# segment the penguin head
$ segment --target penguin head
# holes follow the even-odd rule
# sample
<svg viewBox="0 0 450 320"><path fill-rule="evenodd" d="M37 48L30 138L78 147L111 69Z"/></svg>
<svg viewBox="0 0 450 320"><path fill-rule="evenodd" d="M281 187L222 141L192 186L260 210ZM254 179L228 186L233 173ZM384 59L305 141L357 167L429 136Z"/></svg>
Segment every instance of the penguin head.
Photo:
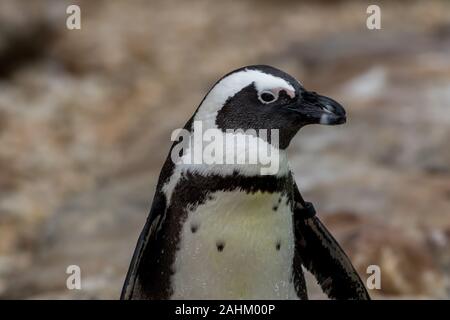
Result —
<svg viewBox="0 0 450 320"><path fill-rule="evenodd" d="M216 83L204 98L197 111L194 120L200 120L209 128L217 128L222 130L279 129L279 145L280 149L286 148L299 129L309 124L336 125L346 123L346 113L344 109L339 103L332 99L307 90L295 78L280 70L270 66L258 65L240 68L226 75Z"/></svg>

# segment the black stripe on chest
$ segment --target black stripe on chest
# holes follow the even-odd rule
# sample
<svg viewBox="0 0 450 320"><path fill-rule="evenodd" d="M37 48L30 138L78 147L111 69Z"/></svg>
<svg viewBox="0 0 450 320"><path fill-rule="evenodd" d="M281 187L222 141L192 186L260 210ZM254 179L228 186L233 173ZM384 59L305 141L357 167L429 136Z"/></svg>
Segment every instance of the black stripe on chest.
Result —
<svg viewBox="0 0 450 320"><path fill-rule="evenodd" d="M184 173L174 190L172 196L171 207L186 208L192 208L204 203L207 199L209 194L220 191L233 191L237 190L251 194L258 192L279 193L285 194L289 193L291 189L289 186L290 181L288 176L279 177L271 175L263 176L244 176L236 172L231 175L225 176L211 174L206 176L193 173Z"/></svg>

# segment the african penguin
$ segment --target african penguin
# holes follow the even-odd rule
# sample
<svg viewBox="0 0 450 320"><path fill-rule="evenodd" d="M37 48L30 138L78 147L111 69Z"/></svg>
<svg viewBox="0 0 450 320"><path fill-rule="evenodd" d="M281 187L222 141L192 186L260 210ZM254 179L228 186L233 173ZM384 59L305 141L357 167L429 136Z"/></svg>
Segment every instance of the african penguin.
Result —
<svg viewBox="0 0 450 320"><path fill-rule="evenodd" d="M181 138L175 141L160 174L151 210L140 236L122 290L121 299L308 299L302 266L311 272L327 295L335 299L370 299L366 289L347 257L336 241L316 216L313 205L303 200L288 164L286 150L291 140L302 127L309 124L335 125L345 123L346 113L342 106L332 99L306 90L295 78L271 66L258 65L244 67L227 74L212 87L184 128L188 142L181 148ZM258 152L254 146L276 153L276 170L264 173L263 162L238 161L194 162L185 161L198 149L194 138L199 130L210 130L224 140L223 154L216 150L219 160L223 160L232 151L239 155L246 153L251 155ZM268 130L278 135L261 134ZM229 141L237 142L229 147ZM173 154L180 156L174 160Z"/></svg>

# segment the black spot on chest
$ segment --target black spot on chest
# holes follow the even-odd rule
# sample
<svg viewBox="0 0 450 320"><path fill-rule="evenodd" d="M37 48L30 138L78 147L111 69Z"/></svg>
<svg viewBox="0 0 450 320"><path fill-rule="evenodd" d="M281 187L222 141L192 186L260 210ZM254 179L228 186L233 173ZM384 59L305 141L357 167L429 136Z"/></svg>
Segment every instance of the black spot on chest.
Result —
<svg viewBox="0 0 450 320"><path fill-rule="evenodd" d="M192 224L191 227L191 231L192 233L196 233L198 229L198 225L196 224Z"/></svg>
<svg viewBox="0 0 450 320"><path fill-rule="evenodd" d="M216 244L217 249L220 253L221 252L223 251L225 246L225 242L221 241L218 241Z"/></svg>

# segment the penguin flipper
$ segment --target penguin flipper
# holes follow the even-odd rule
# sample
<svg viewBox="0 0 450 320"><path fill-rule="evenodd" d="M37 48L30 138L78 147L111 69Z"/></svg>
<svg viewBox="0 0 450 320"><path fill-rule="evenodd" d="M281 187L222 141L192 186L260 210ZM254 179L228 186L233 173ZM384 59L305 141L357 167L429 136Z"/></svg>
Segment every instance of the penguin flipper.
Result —
<svg viewBox="0 0 450 320"><path fill-rule="evenodd" d="M138 239L136 247L128 270L120 298L121 300L142 299L148 299L149 297L145 292L141 282L143 265L148 263L148 259L152 259L150 252L155 243L159 226L162 222L162 218L165 214L166 210L166 201L165 197L162 193L157 191L154 197L151 209L146 222Z"/></svg>
<svg viewBox="0 0 450 320"><path fill-rule="evenodd" d="M327 229L316 216L312 214L305 216L303 208L313 207L309 203L305 203L299 192L297 187L294 182L294 196L295 204L294 217L295 235L296 241L295 256L298 258L293 261L301 261L305 268L315 276L324 293L331 299L354 300L370 300L370 297L363 283L348 257L335 239Z"/></svg>

